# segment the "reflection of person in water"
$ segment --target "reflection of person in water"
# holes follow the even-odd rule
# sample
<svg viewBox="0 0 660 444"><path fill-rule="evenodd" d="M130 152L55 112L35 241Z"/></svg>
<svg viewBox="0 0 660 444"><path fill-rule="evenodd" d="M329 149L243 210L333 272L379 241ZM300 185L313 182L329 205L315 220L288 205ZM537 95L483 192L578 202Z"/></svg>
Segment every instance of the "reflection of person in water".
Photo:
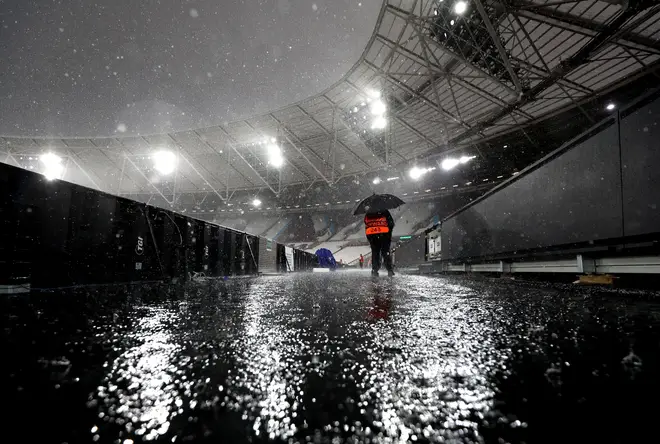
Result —
<svg viewBox="0 0 660 444"><path fill-rule="evenodd" d="M371 320L386 320L389 316L390 311L392 304L391 298L387 295L376 295L374 298L368 313L368 318Z"/></svg>
<svg viewBox="0 0 660 444"><path fill-rule="evenodd" d="M388 320L392 306L392 289L388 286L375 285L370 288L372 302L368 309L367 318L370 320Z"/></svg>

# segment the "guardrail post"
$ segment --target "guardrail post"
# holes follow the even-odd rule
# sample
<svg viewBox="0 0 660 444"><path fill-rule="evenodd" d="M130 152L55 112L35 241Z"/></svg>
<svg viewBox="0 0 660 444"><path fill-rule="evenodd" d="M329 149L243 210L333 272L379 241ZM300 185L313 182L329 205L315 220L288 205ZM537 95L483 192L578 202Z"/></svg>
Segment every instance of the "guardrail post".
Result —
<svg viewBox="0 0 660 444"><path fill-rule="evenodd" d="M576 264L578 273L583 274L590 274L595 273L596 269L595 262L592 258L587 258L580 254L576 255Z"/></svg>

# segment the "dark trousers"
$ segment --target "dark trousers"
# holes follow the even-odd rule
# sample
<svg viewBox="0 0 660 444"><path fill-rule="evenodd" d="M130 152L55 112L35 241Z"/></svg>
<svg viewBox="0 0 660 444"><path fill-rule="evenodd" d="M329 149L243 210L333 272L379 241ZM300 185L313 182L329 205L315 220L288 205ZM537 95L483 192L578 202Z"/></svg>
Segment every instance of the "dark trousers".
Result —
<svg viewBox="0 0 660 444"><path fill-rule="evenodd" d="M381 258L384 260L386 269L392 272L392 265L390 252L391 238L391 232L386 234L376 234L368 236L367 237L371 247L372 257L372 271L379 271L381 264Z"/></svg>

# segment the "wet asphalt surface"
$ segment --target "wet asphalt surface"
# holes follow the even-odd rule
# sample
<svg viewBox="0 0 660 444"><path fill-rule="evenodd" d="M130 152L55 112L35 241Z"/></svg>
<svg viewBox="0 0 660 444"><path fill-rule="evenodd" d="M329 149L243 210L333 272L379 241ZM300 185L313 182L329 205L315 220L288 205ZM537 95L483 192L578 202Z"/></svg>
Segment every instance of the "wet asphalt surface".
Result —
<svg viewBox="0 0 660 444"><path fill-rule="evenodd" d="M140 442L349 442L639 442L655 434L659 399L660 303L638 295L492 280L473 281L456 278L405 276L373 279L362 272L249 278L175 286L145 286L62 291L2 299L2 442L70 443L87 442L130 444Z"/></svg>

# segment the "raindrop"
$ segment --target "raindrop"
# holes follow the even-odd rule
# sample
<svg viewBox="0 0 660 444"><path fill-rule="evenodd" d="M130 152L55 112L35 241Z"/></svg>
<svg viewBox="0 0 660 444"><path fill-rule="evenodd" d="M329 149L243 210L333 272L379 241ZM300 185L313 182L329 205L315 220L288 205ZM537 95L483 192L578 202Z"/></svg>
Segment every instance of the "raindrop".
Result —
<svg viewBox="0 0 660 444"><path fill-rule="evenodd" d="M193 8L191 9L190 9L189 13L192 18L196 18L199 17L199 14L197 10Z"/></svg>

